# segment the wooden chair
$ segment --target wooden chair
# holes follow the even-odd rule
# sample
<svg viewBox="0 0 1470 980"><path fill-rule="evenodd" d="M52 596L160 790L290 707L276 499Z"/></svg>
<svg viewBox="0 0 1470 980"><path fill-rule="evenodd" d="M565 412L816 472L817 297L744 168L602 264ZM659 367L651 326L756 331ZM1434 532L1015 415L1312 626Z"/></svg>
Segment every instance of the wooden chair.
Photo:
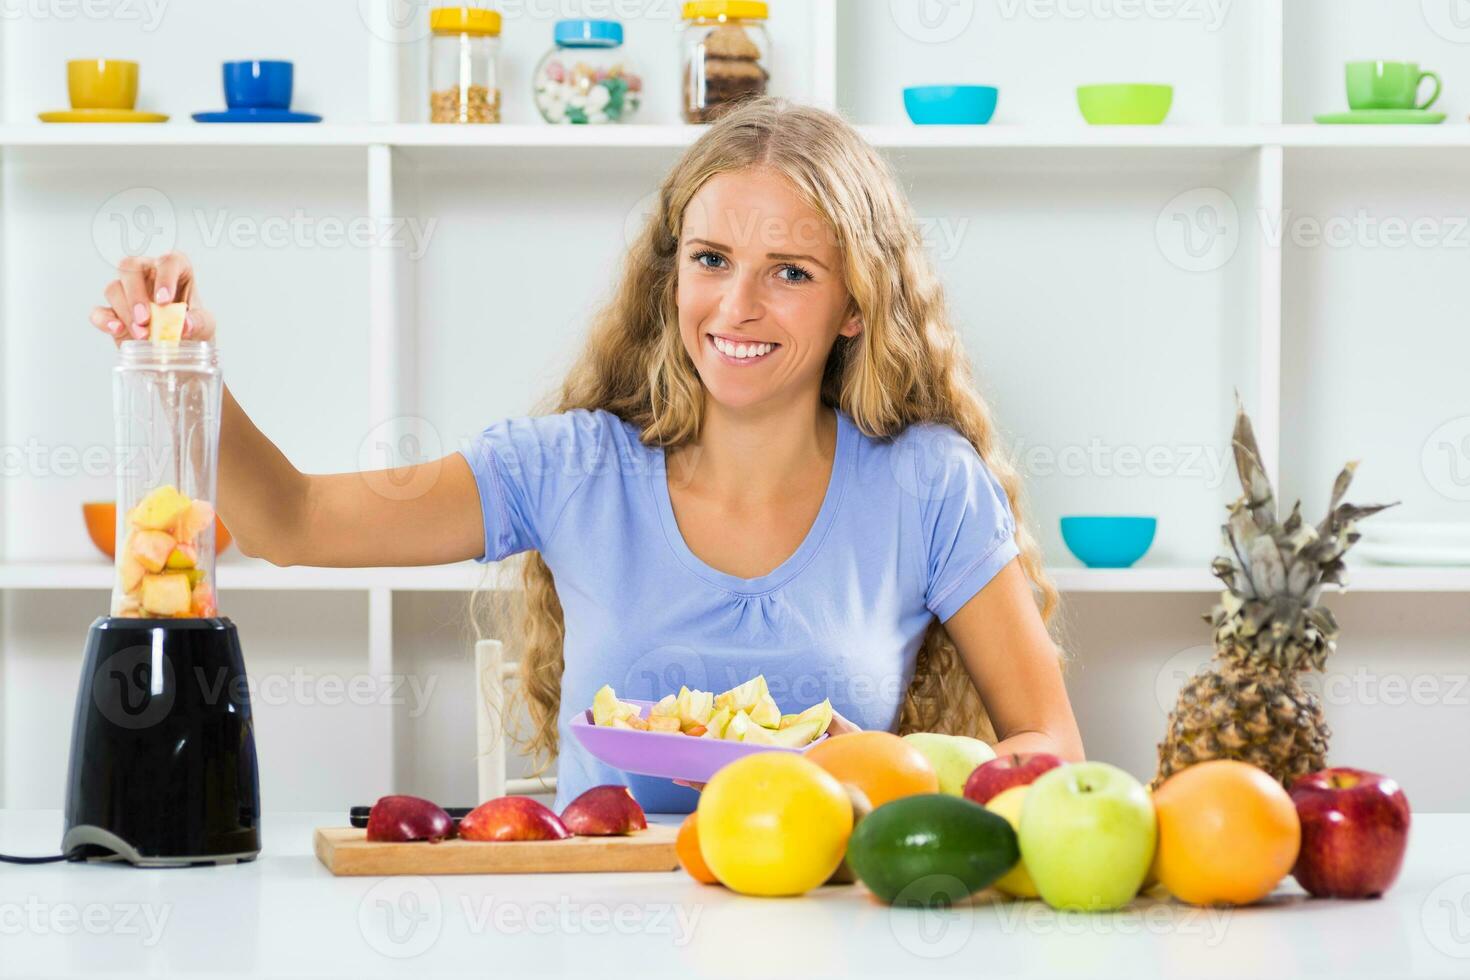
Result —
<svg viewBox="0 0 1470 980"><path fill-rule="evenodd" d="M476 642L475 661L479 692L477 700L478 772L478 801L483 802L500 796L556 792L555 776L507 779L507 739L502 721L507 706L506 682L518 675L519 664L504 660L504 646L500 640L487 639Z"/></svg>

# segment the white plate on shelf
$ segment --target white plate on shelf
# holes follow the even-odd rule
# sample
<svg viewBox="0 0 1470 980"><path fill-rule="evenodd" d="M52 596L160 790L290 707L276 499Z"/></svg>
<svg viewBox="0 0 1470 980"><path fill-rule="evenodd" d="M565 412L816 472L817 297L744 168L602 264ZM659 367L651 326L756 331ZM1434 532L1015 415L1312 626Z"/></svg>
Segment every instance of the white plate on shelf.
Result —
<svg viewBox="0 0 1470 980"><path fill-rule="evenodd" d="M1459 545L1440 547L1426 545L1404 544L1385 542L1371 542L1365 538L1357 543L1349 554L1355 558L1375 564L1414 566L1470 566L1470 545Z"/></svg>
<svg viewBox="0 0 1470 980"><path fill-rule="evenodd" d="M1388 544L1443 549L1470 550L1470 522L1433 522L1379 521L1368 519L1359 524L1356 529L1362 536L1362 543Z"/></svg>

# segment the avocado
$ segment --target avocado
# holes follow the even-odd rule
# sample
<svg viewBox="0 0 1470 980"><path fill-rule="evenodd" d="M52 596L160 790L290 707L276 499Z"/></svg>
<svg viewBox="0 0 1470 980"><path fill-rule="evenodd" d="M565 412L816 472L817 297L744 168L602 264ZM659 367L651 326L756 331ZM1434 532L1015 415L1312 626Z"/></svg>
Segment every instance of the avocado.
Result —
<svg viewBox="0 0 1470 980"><path fill-rule="evenodd" d="M947 907L990 885L1018 863L1020 855L1016 834L1007 819L965 798L936 793L903 797L880 806L859 823L849 839L846 860L861 881L880 899L891 906Z"/></svg>

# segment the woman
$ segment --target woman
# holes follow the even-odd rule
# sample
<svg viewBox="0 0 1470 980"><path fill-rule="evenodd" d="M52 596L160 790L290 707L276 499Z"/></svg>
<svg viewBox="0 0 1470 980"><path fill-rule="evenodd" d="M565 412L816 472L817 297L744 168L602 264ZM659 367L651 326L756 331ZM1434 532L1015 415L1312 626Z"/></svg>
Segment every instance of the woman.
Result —
<svg viewBox="0 0 1470 980"><path fill-rule="evenodd" d="M468 446L393 482L427 489L408 500L380 494L382 473L303 475L253 425L226 391L222 419L217 509L243 551L280 565L355 566L497 561L528 550L518 644L534 753L559 753L557 809L591 785L625 781L649 811L684 812L698 799L692 790L621 773L590 758L568 734L567 724L607 682L623 697L656 698L686 685L718 692L763 672L780 709L791 713L829 696L838 713L832 729L942 730L986 737L999 752L1046 751L1077 760L1084 752L1046 625L1057 600L1020 517L1017 473L1003 458L906 200L882 159L839 116L763 98L724 115L689 148L661 183L659 205L625 258L620 282L549 414L505 419L490 426ZM146 335L147 302L189 301L186 339L212 339L215 320L201 305L188 259L175 254L126 263L91 322L118 340Z"/></svg>

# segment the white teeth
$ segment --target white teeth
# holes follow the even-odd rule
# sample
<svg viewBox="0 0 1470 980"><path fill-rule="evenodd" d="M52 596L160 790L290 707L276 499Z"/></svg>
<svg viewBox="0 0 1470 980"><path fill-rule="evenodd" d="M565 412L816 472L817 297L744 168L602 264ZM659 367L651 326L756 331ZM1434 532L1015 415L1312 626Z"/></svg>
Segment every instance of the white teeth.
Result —
<svg viewBox="0 0 1470 980"><path fill-rule="evenodd" d="M734 344L717 337L712 337L713 342L717 349L728 356L744 359L761 356L771 351L775 345L770 343L750 344Z"/></svg>

